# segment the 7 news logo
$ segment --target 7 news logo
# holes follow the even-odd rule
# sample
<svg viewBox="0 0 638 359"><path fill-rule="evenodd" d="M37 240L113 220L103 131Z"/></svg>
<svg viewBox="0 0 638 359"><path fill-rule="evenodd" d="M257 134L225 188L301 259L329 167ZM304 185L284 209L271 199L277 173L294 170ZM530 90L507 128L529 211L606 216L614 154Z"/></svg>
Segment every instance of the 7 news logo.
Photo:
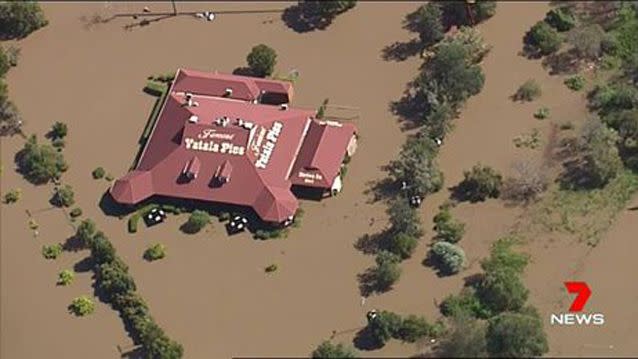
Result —
<svg viewBox="0 0 638 359"><path fill-rule="evenodd" d="M572 303L569 309L569 313L555 313L551 314L550 321L551 325L561 325L565 326L582 325L603 325L605 321L604 314L600 313L582 313L585 306L592 293L592 292L586 282L565 282L564 284L568 292L577 294Z"/></svg>

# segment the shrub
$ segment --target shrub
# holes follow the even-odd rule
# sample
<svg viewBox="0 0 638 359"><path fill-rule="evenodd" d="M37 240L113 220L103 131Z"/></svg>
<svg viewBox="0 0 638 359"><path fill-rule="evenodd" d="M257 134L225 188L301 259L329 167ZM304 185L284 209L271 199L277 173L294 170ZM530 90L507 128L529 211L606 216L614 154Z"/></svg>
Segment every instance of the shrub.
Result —
<svg viewBox="0 0 638 359"><path fill-rule="evenodd" d="M337 359L341 358L345 359L352 358L358 358L353 349L344 345L341 343L333 344L328 341L323 341L312 353L310 358L323 359L329 359L333 358Z"/></svg>
<svg viewBox="0 0 638 359"><path fill-rule="evenodd" d="M128 232L131 233L136 233L137 231L139 222L141 218L141 214L136 212L129 217L128 224Z"/></svg>
<svg viewBox="0 0 638 359"><path fill-rule="evenodd" d="M62 270L58 275L58 279L57 284L60 285L65 286L71 284L74 278L74 273L70 270Z"/></svg>
<svg viewBox="0 0 638 359"><path fill-rule="evenodd" d="M53 245L44 245L42 248L42 254L45 259L57 259L62 252L63 248L61 244L55 244Z"/></svg>
<svg viewBox="0 0 638 359"><path fill-rule="evenodd" d="M5 51L8 63L13 67L17 66L19 59L21 51L20 48L12 45L11 45L7 47L6 51Z"/></svg>
<svg viewBox="0 0 638 359"><path fill-rule="evenodd" d="M246 59L249 67L252 74L259 77L264 77L269 76L273 73L276 62L276 58L277 56L275 50L263 44L261 44L252 48Z"/></svg>
<svg viewBox="0 0 638 359"><path fill-rule="evenodd" d="M463 236L465 232L465 224L453 218L448 206L443 206L433 219L435 224L436 238L443 241L451 243L457 243Z"/></svg>
<svg viewBox="0 0 638 359"><path fill-rule="evenodd" d="M482 1L477 1L471 5L470 11L473 13L470 17L467 6L465 3L457 1L441 1L441 5L444 13L444 16L449 24L460 26L468 26L472 25L472 19L476 24L486 20L495 14L496 6L496 1L488 1L480 0Z"/></svg>
<svg viewBox="0 0 638 359"><path fill-rule="evenodd" d="M95 309L95 303L90 297L86 296L81 296L74 299L68 308L70 312L77 316L85 316L93 313Z"/></svg>
<svg viewBox="0 0 638 359"><path fill-rule="evenodd" d="M231 214L228 212L221 212L220 214L219 212L218 219L221 223L222 222L230 220Z"/></svg>
<svg viewBox="0 0 638 359"><path fill-rule="evenodd" d="M531 101L535 100L541 96L542 92L540 85L535 80L531 79L523 83L516 92L514 96L513 95L514 100L519 101Z"/></svg>
<svg viewBox="0 0 638 359"><path fill-rule="evenodd" d="M74 197L74 193L73 188L69 185L64 185L60 187L57 187L51 201L52 204L59 207L68 207L72 206L75 202Z"/></svg>
<svg viewBox="0 0 638 359"><path fill-rule="evenodd" d="M113 175L107 173L105 176L105 180L109 181L110 182L114 180L114 179Z"/></svg>
<svg viewBox="0 0 638 359"><path fill-rule="evenodd" d="M402 325L402 318L398 315L394 313L386 311L381 311L377 316L368 323L368 331L370 334L370 338L379 345L383 346L390 339L399 337L399 331Z"/></svg>
<svg viewBox="0 0 638 359"><path fill-rule="evenodd" d="M168 86L164 83L151 80L147 82L146 86L144 87L143 91L151 95L156 96L162 96L164 92L168 90Z"/></svg>
<svg viewBox="0 0 638 359"><path fill-rule="evenodd" d="M571 31L568 36L568 41L573 47L576 53L580 58L590 60L595 60L601 55L602 43L606 36L604 31L600 25L596 24L591 24Z"/></svg>
<svg viewBox="0 0 638 359"><path fill-rule="evenodd" d="M325 115L325 113L329 100L327 97L322 103L318 109L315 117L317 118L315 119L322 119Z"/></svg>
<svg viewBox="0 0 638 359"><path fill-rule="evenodd" d="M10 68L11 66L8 56L3 47L0 46L0 77L4 77Z"/></svg>
<svg viewBox="0 0 638 359"><path fill-rule="evenodd" d="M0 136L12 136L18 134L22 134L22 130L23 122L19 112L14 104L7 99L7 93L6 84L0 76Z"/></svg>
<svg viewBox="0 0 638 359"><path fill-rule="evenodd" d="M271 273L274 272L278 270L278 265L276 264L272 264L268 266L263 270L267 273Z"/></svg>
<svg viewBox="0 0 638 359"><path fill-rule="evenodd" d="M442 187L443 183L443 176L435 159L436 151L436 144L430 138L410 138L403 146L398 159L391 161L388 167L388 171L392 179L398 183L406 181L409 193L419 195L425 195L439 191Z"/></svg>
<svg viewBox="0 0 638 359"><path fill-rule="evenodd" d="M82 209L78 207L76 207L72 209L69 214L72 218L76 218L82 215Z"/></svg>
<svg viewBox="0 0 638 359"><path fill-rule="evenodd" d="M26 142L23 149L19 153L17 157L17 163L20 171L25 177L29 181L36 184L46 183L51 180L59 178L62 172L66 171L68 167L62 155L46 144L42 145L38 144L35 135L32 135Z"/></svg>
<svg viewBox="0 0 638 359"><path fill-rule="evenodd" d="M406 342L413 343L422 338L430 335L431 330L431 326L424 317L418 317L414 315L411 315L403 319L400 327L398 331L398 336L402 341Z"/></svg>
<svg viewBox="0 0 638 359"><path fill-rule="evenodd" d="M543 324L541 320L538 316L519 313L503 313L490 319L486 336L488 353L494 357L540 357L548 351L548 347L546 335L543 328Z"/></svg>
<svg viewBox="0 0 638 359"><path fill-rule="evenodd" d="M486 348L486 326L483 321L465 317L459 317L452 320L450 329L437 348L436 356L443 358L488 358Z"/></svg>
<svg viewBox="0 0 638 359"><path fill-rule="evenodd" d="M114 259L108 262L104 262L97 267L96 274L96 288L102 293L109 303L118 295L136 290L136 285L134 280L128 272L128 267L124 264L120 258Z"/></svg>
<svg viewBox="0 0 638 359"><path fill-rule="evenodd" d="M524 39L526 47L526 51L533 54L548 55L556 52L560 49L563 39L561 35L545 21L539 21L527 32Z"/></svg>
<svg viewBox="0 0 638 359"><path fill-rule="evenodd" d="M93 237L96 232L96 227L94 222L90 219L85 219L77 227L75 236L81 244L85 247L90 247L92 242Z"/></svg>
<svg viewBox="0 0 638 359"><path fill-rule="evenodd" d="M420 40L423 47L428 47L440 41L444 37L443 18L442 19L443 13L440 4L430 2L420 7L415 14L414 25L412 26L412 30L419 33Z"/></svg>
<svg viewBox="0 0 638 359"><path fill-rule="evenodd" d="M382 251L377 256L375 260L377 265L373 272L375 289L382 292L390 289L400 277L401 273L401 269L398 264L400 260L399 257L392 253L386 251Z"/></svg>
<svg viewBox="0 0 638 359"><path fill-rule="evenodd" d="M390 237L388 245L388 251L398 256L399 258L404 259L410 258L414 251L419 241L414 237L402 232L400 232Z"/></svg>
<svg viewBox="0 0 638 359"><path fill-rule="evenodd" d="M55 122L52 126L51 130L50 130L49 134L52 139L61 139L67 136L68 132L68 125L62 122Z"/></svg>
<svg viewBox="0 0 638 359"><path fill-rule="evenodd" d="M575 128L575 126L573 122L571 121L564 121L566 122L562 122L559 127L562 130L570 130Z"/></svg>
<svg viewBox="0 0 638 359"><path fill-rule="evenodd" d="M6 40L11 39L20 39L26 37L31 33L48 24L43 12L38 3L34 1L29 1L19 2L9 1L0 3L0 39Z"/></svg>
<svg viewBox="0 0 638 359"><path fill-rule="evenodd" d="M464 251L459 247L451 243L445 242L436 242L432 247L430 254L434 264L436 265L441 273L445 275L452 274L456 274L464 268L466 264L466 259Z"/></svg>
<svg viewBox="0 0 638 359"><path fill-rule="evenodd" d="M536 199L548 188L549 180L545 168L538 164L528 161L522 161L514 164L515 176L507 179L504 183L502 193L502 197L511 200L527 203Z"/></svg>
<svg viewBox="0 0 638 359"><path fill-rule="evenodd" d="M104 168L100 167L98 167L92 171L92 177L95 179L100 179L104 177L105 176L105 172Z"/></svg>
<svg viewBox="0 0 638 359"><path fill-rule="evenodd" d="M489 198L496 198L500 195L500 191L502 184L502 176L497 171L490 167L477 164L469 171L464 171L464 180L459 184L460 196L463 199L467 199L473 202L483 201Z"/></svg>
<svg viewBox="0 0 638 359"><path fill-rule="evenodd" d="M21 189L17 188L18 189L13 189L8 191L4 196L4 203L6 204L10 204L18 202L21 197L22 192Z"/></svg>
<svg viewBox="0 0 638 359"><path fill-rule="evenodd" d="M162 244L155 244L151 246L150 246L145 250L144 255L143 257L148 261L153 261L161 259L165 257L166 255L166 246Z"/></svg>
<svg viewBox="0 0 638 359"><path fill-rule="evenodd" d="M423 233L421 226L419 215L415 209L411 207L406 199L400 197L392 201L392 202L387 210L391 227L392 234L402 233L415 238L419 238Z"/></svg>
<svg viewBox="0 0 638 359"><path fill-rule="evenodd" d="M564 84L570 89L574 91L579 91L585 87L586 83L586 81L584 77L579 75L575 75L568 78L564 81Z"/></svg>
<svg viewBox="0 0 638 359"><path fill-rule="evenodd" d="M567 7L560 7L551 10L546 14L545 21L551 26L560 32L570 31L576 24L576 20L570 9Z"/></svg>
<svg viewBox="0 0 638 359"><path fill-rule="evenodd" d="M52 146L59 151L61 151L66 145L66 141L62 138L56 138L51 141Z"/></svg>
<svg viewBox="0 0 638 359"><path fill-rule="evenodd" d="M541 107L533 114L534 118L541 120L546 118L549 117L550 112L549 108L545 107Z"/></svg>
<svg viewBox="0 0 638 359"><path fill-rule="evenodd" d="M587 176L590 184L600 187L605 185L612 179L622 170L623 166L617 145L620 138L617 132L596 120L590 120L585 125L580 140L584 158L584 162L582 168Z"/></svg>
<svg viewBox="0 0 638 359"><path fill-rule="evenodd" d="M488 308L486 308L476 294L474 289L470 287L466 287L457 295L451 295L445 298L441 303L440 308L443 315L447 317L460 318L467 317L488 318L491 314Z"/></svg>
<svg viewBox="0 0 638 359"><path fill-rule="evenodd" d="M185 233L192 234L196 233L203 229L207 225L211 222L210 216L207 212L200 210L196 210L191 213L186 223L183 224L182 229Z"/></svg>

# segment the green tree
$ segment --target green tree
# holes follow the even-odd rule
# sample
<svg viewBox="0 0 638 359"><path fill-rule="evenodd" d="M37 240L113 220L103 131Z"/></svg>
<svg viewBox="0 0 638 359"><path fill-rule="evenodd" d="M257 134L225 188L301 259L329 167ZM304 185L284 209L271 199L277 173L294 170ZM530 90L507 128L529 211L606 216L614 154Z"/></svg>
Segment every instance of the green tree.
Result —
<svg viewBox="0 0 638 359"><path fill-rule="evenodd" d="M472 25L472 19L474 20L474 24L487 20L495 14L496 6L496 1L479 0L470 5L463 1L440 1L441 5L446 18L450 24L460 26ZM468 12L468 8L471 13L471 16Z"/></svg>
<svg viewBox="0 0 638 359"><path fill-rule="evenodd" d="M431 326L425 318L413 315L409 315L409 316L403 319L400 327L398 331L398 338L405 342L413 343L422 338L430 335Z"/></svg>
<svg viewBox="0 0 638 359"><path fill-rule="evenodd" d="M490 319L489 322L486 336L487 340L487 349L490 355L496 357L522 358L543 356L548 350L548 345L542 322L538 316L519 313L514 313L506 312Z"/></svg>
<svg viewBox="0 0 638 359"><path fill-rule="evenodd" d="M356 0L337 0L333 1L317 0L306 0L300 3L303 7L304 14L305 13L312 16L317 16L325 18L331 19L338 15L351 9L356 5Z"/></svg>
<svg viewBox="0 0 638 359"><path fill-rule="evenodd" d="M377 256L375 260L376 262L376 266L373 271L374 285L374 289L382 292L391 289L392 287L400 277L401 273L401 269L398 264L400 260L396 255L386 251L382 251Z"/></svg>
<svg viewBox="0 0 638 359"><path fill-rule="evenodd" d="M60 285L65 286L71 284L74 278L74 273L70 270L62 270L58 275L58 279L57 283Z"/></svg>
<svg viewBox="0 0 638 359"><path fill-rule="evenodd" d="M581 137L581 145L584 155L583 169L587 175L592 184L596 186L603 186L616 176L623 168L617 145L620 139L617 132L603 124L597 120L590 120L583 128L583 133Z"/></svg>
<svg viewBox="0 0 638 359"><path fill-rule="evenodd" d="M430 255L433 262L437 267L441 273L446 275L455 274L462 270L466 265L466 257L464 251L459 247L451 243L445 242L435 242L431 249Z"/></svg>
<svg viewBox="0 0 638 359"><path fill-rule="evenodd" d="M59 244L48 245L44 245L42 248L42 254L45 259L57 259L61 254L63 250L63 249L62 245L58 243Z"/></svg>
<svg viewBox="0 0 638 359"><path fill-rule="evenodd" d="M545 21L551 26L560 32L568 31L572 29L576 24L576 20L570 8L566 6L562 6L551 10L546 14Z"/></svg>
<svg viewBox="0 0 638 359"><path fill-rule="evenodd" d="M568 42L572 45L578 56L583 59L590 60L595 60L601 55L601 45L606 36L605 32L599 24L592 24L584 27L580 27L570 32L567 38Z"/></svg>
<svg viewBox="0 0 638 359"><path fill-rule="evenodd" d="M522 84L512 98L517 101L532 101L540 97L542 93L541 88L537 81L533 79L529 79Z"/></svg>
<svg viewBox="0 0 638 359"><path fill-rule="evenodd" d="M277 56L275 50L263 44L260 44L252 48L251 52L247 55L247 62L252 74L259 77L266 77L272 75L276 62Z"/></svg>
<svg viewBox="0 0 638 359"><path fill-rule="evenodd" d="M440 306L441 312L444 316L456 318L464 317L483 318L488 318L491 313L490 311L481 301L473 287L464 287L459 294L446 297L442 302Z"/></svg>
<svg viewBox="0 0 638 359"><path fill-rule="evenodd" d="M61 139L67 136L68 132L68 125L62 122L55 122L52 126L52 127L49 133L51 138L54 139Z"/></svg>
<svg viewBox="0 0 638 359"><path fill-rule="evenodd" d="M101 231L98 231L93 237L90 242L91 250L91 255L95 264L99 266L104 263L109 263L114 261L116 257L115 249L112 244Z"/></svg>
<svg viewBox="0 0 638 359"><path fill-rule="evenodd" d="M500 191L502 184L502 176L497 171L490 167L479 164L477 164L469 171L464 171L464 178L458 187L459 195L462 199L466 199L472 202L484 201L488 198L496 198L500 195Z"/></svg>
<svg viewBox="0 0 638 359"><path fill-rule="evenodd" d="M437 353L439 357L456 358L464 358L477 357L475 358L487 357L486 326L483 321L461 316L462 317L455 317L451 322L451 327L447 334L442 340L438 348Z"/></svg>
<svg viewBox="0 0 638 359"><path fill-rule="evenodd" d="M403 146L398 159L391 161L387 168L390 175L395 182L406 182L408 189L411 193L424 196L438 191L442 188L443 182L443 174L439 169L435 159L436 149L436 145L430 138L411 138Z"/></svg>
<svg viewBox="0 0 638 359"><path fill-rule="evenodd" d="M0 77L4 77L10 68L11 66L9 59L5 50L1 45L0 47Z"/></svg>
<svg viewBox="0 0 638 359"><path fill-rule="evenodd" d="M21 197L22 192L20 188L16 189L13 189L8 191L4 196L4 203L6 204L10 204L18 202Z"/></svg>
<svg viewBox="0 0 638 359"><path fill-rule="evenodd" d="M145 251L143 255L145 259L149 261L153 261L161 259L165 257L166 255L166 246L158 243L148 247Z"/></svg>
<svg viewBox="0 0 638 359"><path fill-rule="evenodd" d="M96 167L92 172L92 177L95 179L99 179L103 178L106 173L103 167Z"/></svg>
<svg viewBox="0 0 638 359"><path fill-rule="evenodd" d="M367 329L371 339L375 341L378 344L382 346L391 338L397 338L399 335L399 331L402 325L402 318L398 315L394 313L386 311L380 311L375 318L369 321Z"/></svg>
<svg viewBox="0 0 638 359"><path fill-rule="evenodd" d="M14 103L7 100L7 95L6 84L0 77L0 136L11 136L22 133L22 129L23 123L22 118Z"/></svg>
<svg viewBox="0 0 638 359"><path fill-rule="evenodd" d="M78 226L76 230L76 237L83 247L90 247L93 237L96 233L97 230L94 222L90 219L84 219Z"/></svg>
<svg viewBox="0 0 638 359"><path fill-rule="evenodd" d="M53 196L51 200L51 203L59 207L68 207L72 206L75 202L74 197L74 191L70 185L62 185L64 186L57 187Z"/></svg>
<svg viewBox="0 0 638 359"><path fill-rule="evenodd" d="M418 240L414 237L408 234L401 232L391 235L388 241L388 246L387 250L392 253L396 255L402 259L406 259L411 257L415 249L418 244Z"/></svg>
<svg viewBox="0 0 638 359"><path fill-rule="evenodd" d="M317 359L344 358L358 358L358 357L352 348L348 347L341 343L333 344L328 341L324 341L312 352L311 357Z"/></svg>
<svg viewBox="0 0 638 359"><path fill-rule="evenodd" d="M459 221L452 216L449 206L443 206L433 219L435 224L436 238L443 241L451 243L456 243L461 240L465 232L465 224Z"/></svg>
<svg viewBox="0 0 638 359"><path fill-rule="evenodd" d="M34 31L48 24L43 12L38 3L34 1L9 1L0 3L0 38L4 40L13 39L20 39L25 37Z"/></svg>
<svg viewBox="0 0 638 359"><path fill-rule="evenodd" d="M563 40L562 36L552 27L546 21L539 21L526 33L525 37L526 51L533 54L548 55L557 52L561 47Z"/></svg>
<svg viewBox="0 0 638 359"><path fill-rule="evenodd" d="M391 232L396 235L397 234L402 233L415 238L419 238L423 233L421 226L420 219L415 209L411 207L405 199L401 198L392 201L390 206L387 211L389 217L389 221L391 225Z"/></svg>
<svg viewBox="0 0 638 359"><path fill-rule="evenodd" d="M210 216L207 212L200 210L196 210L191 213L186 223L182 226L182 230L186 233L193 234L198 232L211 222Z"/></svg>
<svg viewBox="0 0 638 359"><path fill-rule="evenodd" d="M128 272L128 267L121 260L117 259L110 262L103 263L97 268L96 275L96 280L97 286L104 294L109 302L113 300L116 295L134 291L136 290L136 285L133 279Z"/></svg>
<svg viewBox="0 0 638 359"><path fill-rule="evenodd" d="M23 148L17 156L17 164L21 173L31 182L36 184L45 183L51 180L59 178L62 172L66 171L67 165L62 155L50 146L45 144L43 145L38 144L35 135L32 135L26 142Z"/></svg>
<svg viewBox="0 0 638 359"><path fill-rule="evenodd" d="M77 316L85 316L93 313L95 309L95 303L90 297L86 296L81 296L74 299L67 309L71 312Z"/></svg>
<svg viewBox="0 0 638 359"><path fill-rule="evenodd" d="M420 40L423 47L428 47L438 42L443 39L445 31L444 31L442 15L443 16L440 4L435 2L429 2L419 8L415 14L414 23L411 27L415 31L419 33Z"/></svg>

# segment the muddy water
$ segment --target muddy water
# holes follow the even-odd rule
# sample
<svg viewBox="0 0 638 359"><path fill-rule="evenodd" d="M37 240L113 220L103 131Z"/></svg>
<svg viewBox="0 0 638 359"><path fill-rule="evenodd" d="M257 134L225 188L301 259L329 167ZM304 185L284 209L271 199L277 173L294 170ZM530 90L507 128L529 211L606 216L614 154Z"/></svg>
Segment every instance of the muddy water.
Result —
<svg viewBox="0 0 638 359"><path fill-rule="evenodd" d="M65 152L71 168L63 179L74 186L80 207L106 231L128 264L155 317L170 335L185 345L188 358L219 358L255 355L304 355L335 330L337 341L350 342L355 331L365 324L364 313L373 307L437 317L436 302L461 289L463 277L479 271L478 261L487 254L490 242L507 232L522 210L503 206L499 201L461 205L454 211L467 225L467 234L461 243L472 264L462 275L438 279L432 270L421 265L430 231L413 258L402 264L404 274L393 292L369 298L362 306L355 276L373 263L373 258L362 255L352 247L358 236L380 230L386 222L382 204L367 204L366 184L382 175L379 167L395 156L404 137L388 110L389 102L400 97L406 83L415 75L420 61L415 58L399 63L382 61L379 53L384 46L410 38L400 25L404 15L419 6L413 3L361 3L352 11L340 16L328 30L299 35L284 26L277 14L220 15L211 23L176 17L124 32L128 20L120 19L86 30L80 18L97 12L107 16L117 11L139 10L139 4L45 4L50 26L22 41L22 61L8 76L10 92L27 121L27 131L43 134L55 120L68 122L70 134ZM147 75L166 72L181 66L229 72L243 63L251 46L263 42L278 50L278 72L299 71L294 105L314 108L327 96L331 104L358 107L361 146L350 166L343 194L324 202L303 202L306 215L303 225L283 241L254 242L246 234L228 238L217 223L206 233L186 237L176 229L185 218L172 216L166 224L129 236L125 221L103 215L96 203L109 184L91 179L90 172L100 165L116 176L124 174L135 154L137 141L154 99L140 92ZM75 357L116 358L116 345L130 345L117 314L101 303L93 316L77 320L66 313L66 306L74 296L91 292L89 273L80 273L70 288L54 288L58 270L74 266L86 253L66 254L56 262L44 262L39 253L41 244L62 241L73 232L59 211L44 211L34 214L41 224L39 239L34 239L26 227L26 210L46 209L50 187L33 188L12 172L12 155L21 145L18 138L2 141L2 190L18 186L28 190L20 204L2 208L2 282L1 357ZM499 3L496 16L479 27L493 50L482 65L487 79L483 92L470 100L442 149L439 161L449 187L459 182L463 171L479 161L508 173L512 162L523 157L538 157L540 152L514 148L512 138L537 127L546 133L551 121L574 120L585 117L582 96L567 91L560 78L549 76L539 63L517 56L524 32L547 11L547 3ZM578 261L587 250L557 239L530 245L528 249L535 257L527 276L535 304L547 314L564 295L560 283L549 285L545 278L566 276L571 267L560 265L565 257ZM542 84L544 95L532 104L515 104L507 98L528 78L535 78ZM557 354L589 353L576 336L549 330L553 351ZM218 5L179 4L180 10L281 9L287 5L274 3ZM144 248L155 241L168 245L169 257L154 264L141 259ZM426 227L449 193L443 191L427 199L421 211ZM411 355L422 348L391 342L370 356ZM624 249L619 243L606 249L604 241L595 260L620 266L630 262L608 260ZM551 119L537 122L531 115L540 105L550 107ZM620 219L615 230L621 244L630 239L624 224L632 219ZM611 297L600 297L600 304L610 302L609 321L630 304L614 309ZM262 268L275 262L280 268L274 275L266 276ZM153 10L170 11L170 4L151 4ZM617 341L618 353L631 353ZM620 324L612 328L619 334L627 329ZM594 280L602 273L585 271ZM342 115L356 116L357 110Z"/></svg>

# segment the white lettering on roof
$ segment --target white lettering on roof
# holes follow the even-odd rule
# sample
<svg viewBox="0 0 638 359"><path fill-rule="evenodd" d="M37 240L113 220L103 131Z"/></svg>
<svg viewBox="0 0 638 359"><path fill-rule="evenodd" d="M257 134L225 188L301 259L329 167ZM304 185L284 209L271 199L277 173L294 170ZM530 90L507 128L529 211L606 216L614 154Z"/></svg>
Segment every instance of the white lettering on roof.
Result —
<svg viewBox="0 0 638 359"><path fill-rule="evenodd" d="M216 132L216 130L212 128L207 128L209 129L203 129L201 133L196 136L200 139L212 139L214 138L228 140L232 140L235 136L234 134L224 133L220 133Z"/></svg>
<svg viewBox="0 0 638 359"><path fill-rule="evenodd" d="M262 147L257 160L255 163L256 168L263 169L267 167L268 163L276 145L276 143L283 127L283 125L281 122L275 121L270 128L266 134L265 138L266 140Z"/></svg>
<svg viewBox="0 0 638 359"><path fill-rule="evenodd" d="M235 145L230 142L218 142L210 141L196 140L192 138L185 138L184 141L186 149L198 151L218 153L243 156L245 152L245 147Z"/></svg>

